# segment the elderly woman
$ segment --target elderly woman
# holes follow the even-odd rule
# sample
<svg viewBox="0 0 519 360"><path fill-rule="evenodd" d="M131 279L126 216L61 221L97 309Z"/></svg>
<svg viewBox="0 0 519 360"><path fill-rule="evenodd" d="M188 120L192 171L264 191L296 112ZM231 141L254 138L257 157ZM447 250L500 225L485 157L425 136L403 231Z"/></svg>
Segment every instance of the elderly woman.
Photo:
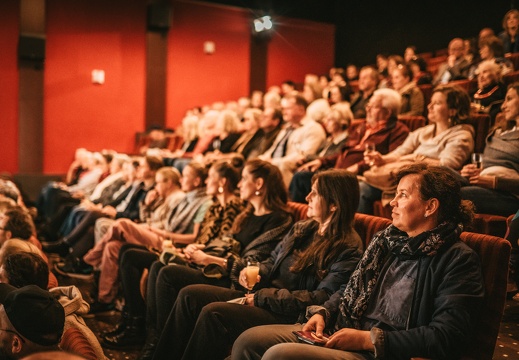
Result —
<svg viewBox="0 0 519 360"><path fill-rule="evenodd" d="M474 94L472 98L472 108L478 112L489 113L494 120L500 109L500 105L503 101L505 97L506 91L505 85L501 82L501 71L500 66L491 60L485 60L478 65L477 71L478 89Z"/></svg>
<svg viewBox="0 0 519 360"><path fill-rule="evenodd" d="M474 130L472 126L462 123L469 116L470 102L468 94L461 87L445 85L434 89L428 108L428 117L430 124L411 132L403 144L393 151L383 156L376 151L366 154L367 161L378 167L388 163L397 162L425 162L430 164L446 166L456 170L460 169L469 157L474 147ZM361 197L358 211L362 213L373 214L373 202L381 198L383 190L369 184L364 181L360 181ZM383 168L377 168L379 175L390 171Z"/></svg>
<svg viewBox="0 0 519 360"><path fill-rule="evenodd" d="M403 358L461 358L470 337L476 316L484 296L483 282L478 255L458 238L465 225L469 225L473 215L470 202L461 200L459 183L448 169L424 164L415 164L400 171L397 176L399 184L396 196L391 202L393 209L393 224L374 237L347 285L337 292L322 306L307 307L308 322L303 325L274 325L257 327L245 332L237 339L232 350L232 359L286 360L291 359L344 359ZM313 332L321 339L325 331L331 334L323 347L299 344L297 338L292 332L301 330Z"/></svg>
<svg viewBox="0 0 519 360"><path fill-rule="evenodd" d="M422 92L413 80L413 74L409 66L404 64L400 64L391 72L391 80L393 88L398 91L402 98L400 113L400 115L416 115L414 116L422 115L424 111L424 97Z"/></svg>
<svg viewBox="0 0 519 360"><path fill-rule="evenodd" d="M519 10L515 9L512 9L505 14L503 21L503 27L504 31L499 34L499 37L503 44L504 52L507 53L514 53L519 52L519 42L517 37L518 33L519 25Z"/></svg>
<svg viewBox="0 0 519 360"><path fill-rule="evenodd" d="M507 216L515 213L519 207L519 82L509 86L502 108L504 119L498 123L488 136L483 156L483 168L478 168L473 164L465 165L461 171L461 175L465 178L466 186L462 187L461 193L463 198L473 201L479 213L483 213Z"/></svg>
<svg viewBox="0 0 519 360"><path fill-rule="evenodd" d="M265 324L293 323L303 317L306 306L323 304L350 276L362 252L362 243L353 226L355 210L358 197L358 185L355 175L343 170L328 170L315 175L309 198L308 215L311 219L296 223L288 234L265 261L259 264L260 268L253 294L244 292L251 287L247 281L245 262L240 262L232 269L236 280L234 290L205 285L193 285L185 288L180 292L160 339L153 359L221 359L226 356L234 340L245 330L254 326ZM225 301L243 297L243 303L229 303Z"/></svg>

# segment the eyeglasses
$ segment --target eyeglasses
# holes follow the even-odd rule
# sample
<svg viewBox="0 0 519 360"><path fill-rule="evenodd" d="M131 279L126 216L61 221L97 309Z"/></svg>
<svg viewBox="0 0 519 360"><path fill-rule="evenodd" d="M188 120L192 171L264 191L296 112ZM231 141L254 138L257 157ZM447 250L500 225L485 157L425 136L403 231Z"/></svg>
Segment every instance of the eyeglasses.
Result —
<svg viewBox="0 0 519 360"><path fill-rule="evenodd" d="M25 343L25 341L23 337L17 332L12 330L6 329L4 329L0 328L0 331L5 331L3 332L11 333L17 336L21 339L22 343Z"/></svg>

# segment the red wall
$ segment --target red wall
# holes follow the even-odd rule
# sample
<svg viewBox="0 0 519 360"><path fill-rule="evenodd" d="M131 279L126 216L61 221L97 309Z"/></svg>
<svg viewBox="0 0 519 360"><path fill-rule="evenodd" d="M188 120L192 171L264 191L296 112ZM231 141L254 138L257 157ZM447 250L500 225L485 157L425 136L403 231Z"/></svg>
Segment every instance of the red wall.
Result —
<svg viewBox="0 0 519 360"><path fill-rule="evenodd" d="M132 151L135 132L144 130L145 117L146 37L146 12L147 0L46 0L46 56L44 74L44 173L60 173L66 171L76 148L83 147L93 150L108 148L124 152ZM173 19L168 38L166 125L172 127L179 124L186 110L191 107L221 101L234 100L249 93L250 35L250 11L242 9L182 0L170 0L173 6ZM288 78L301 82L306 72L326 72L333 62L333 27L304 21L284 19L277 27L278 34L272 40L268 54L268 84L278 84ZM0 171L16 172L18 168L18 93L17 44L19 29L19 1L0 1L0 97L1 121L0 138L1 144ZM105 85L95 85L90 81L93 68L105 70ZM204 41L214 41L217 52L207 56L203 51Z"/></svg>
<svg viewBox="0 0 519 360"><path fill-rule="evenodd" d="M44 100L44 172L49 173L65 171L72 158L75 148L82 147L92 150L107 148L125 152L132 151L135 131L143 131L145 111L145 58L146 2L138 0L91 0L87 1L47 0L47 48L45 67ZM105 85L94 85L91 81L91 72L94 68L105 70Z"/></svg>
<svg viewBox="0 0 519 360"><path fill-rule="evenodd" d="M19 6L17 1L0 1L0 47L2 54L0 57L0 172L8 171L14 173L18 171L18 80L17 57L17 46L19 30Z"/></svg>
<svg viewBox="0 0 519 360"><path fill-rule="evenodd" d="M295 82L303 82L305 74L309 73L318 74L327 74L334 63L335 37L335 25L313 22L305 20L282 18L276 18L274 26L275 32L270 42L268 50L267 67L267 86L279 85L286 80L292 80Z"/></svg>
<svg viewBox="0 0 519 360"><path fill-rule="evenodd" d="M167 126L174 126L179 124L187 109L219 101L235 100L241 96L248 96L250 39L249 15L245 10L201 3L173 1L173 21L169 36L169 48L167 84ZM214 41L216 48L215 54L208 55L203 52L203 45L205 41Z"/></svg>

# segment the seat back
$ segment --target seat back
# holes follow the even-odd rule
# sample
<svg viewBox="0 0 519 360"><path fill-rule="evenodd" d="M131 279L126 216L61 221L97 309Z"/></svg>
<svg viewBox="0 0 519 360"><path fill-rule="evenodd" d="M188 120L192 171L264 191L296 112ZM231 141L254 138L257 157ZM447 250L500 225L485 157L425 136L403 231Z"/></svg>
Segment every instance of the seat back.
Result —
<svg viewBox="0 0 519 360"><path fill-rule="evenodd" d="M474 127L475 132L474 143L474 152L478 152L482 153L484 151L486 138L490 129L491 119L488 114L482 114L472 113L466 122Z"/></svg>
<svg viewBox="0 0 519 360"><path fill-rule="evenodd" d="M519 71L517 70L504 75L503 76L503 80L504 84L508 86L509 85L515 82L519 81ZM519 56L516 58L519 59ZM515 54L518 55L519 55L519 54Z"/></svg>
<svg viewBox="0 0 519 360"><path fill-rule="evenodd" d="M364 248L366 249L374 235L378 232L388 227L391 223L391 221L385 218L378 217L364 214L357 213L355 216L355 223L354 225L355 229L361 238L364 244Z"/></svg>
<svg viewBox="0 0 519 360"><path fill-rule="evenodd" d="M83 333L78 329L74 327L70 327L64 331L60 345L61 349L65 351L79 355L85 358L85 359L94 360L98 359L96 352Z"/></svg>
<svg viewBox="0 0 519 360"><path fill-rule="evenodd" d="M461 239L478 254L481 264L485 291L484 302L475 326L473 342L469 347L463 359L492 359L493 354L505 305L509 262L511 247L509 242L501 238L488 235L466 232L461 233Z"/></svg>
<svg viewBox="0 0 519 360"><path fill-rule="evenodd" d="M398 120L404 123L408 128L411 132L421 127L425 126L426 122L426 121L425 117L421 116L402 115L398 115Z"/></svg>
<svg viewBox="0 0 519 360"><path fill-rule="evenodd" d="M306 204L294 202L288 202L288 206L291 211L294 218L294 222L307 219L307 215L308 205Z"/></svg>

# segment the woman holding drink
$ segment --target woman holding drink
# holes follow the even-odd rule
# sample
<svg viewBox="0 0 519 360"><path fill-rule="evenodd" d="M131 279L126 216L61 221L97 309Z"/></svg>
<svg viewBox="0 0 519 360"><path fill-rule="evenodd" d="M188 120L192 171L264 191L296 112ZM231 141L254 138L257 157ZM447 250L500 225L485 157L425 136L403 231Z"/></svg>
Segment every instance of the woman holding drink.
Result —
<svg viewBox="0 0 519 360"><path fill-rule="evenodd" d="M462 187L461 192L462 198L471 200L474 204L478 213L508 216L515 213L519 208L519 82L509 86L502 108L502 119L491 131L487 138L484 152L482 156L482 167L478 168L474 163L464 166L461 172L466 186Z"/></svg>
<svg viewBox="0 0 519 360"><path fill-rule="evenodd" d="M294 222L286 204L288 196L287 191L283 184L281 172L277 167L263 160L255 159L247 162L242 172L241 180L236 182L240 192L240 200L249 203L245 209L240 208L240 214L232 219L226 231L213 232L209 235L204 248L188 245L183 251L189 266L182 266L176 260L174 265L166 265L158 260L151 266L147 287L146 306L147 340L140 358L146 359L151 357L160 334L180 290L189 284L209 284L229 288L231 284L229 273L233 268L236 261L261 261L267 257L290 229ZM216 254L209 252L213 245L223 239L239 244L239 248L224 254ZM209 222L215 227L223 220L218 217L222 212L214 212L213 220ZM209 180L208 189L212 187Z"/></svg>
<svg viewBox="0 0 519 360"><path fill-rule="evenodd" d="M352 226L359 196L358 183L354 174L344 170L327 170L314 175L311 193L307 197L309 219L296 223L268 259L259 264L259 276L253 277L244 260L237 260L231 274L236 289L228 289L207 285L191 285L181 290L159 340L153 359L222 359L227 355L232 344L242 331L254 326L266 324L292 323L303 317L307 306L322 303L350 277L362 253L362 241ZM253 288L254 293L246 293L254 281L259 281Z"/></svg>

